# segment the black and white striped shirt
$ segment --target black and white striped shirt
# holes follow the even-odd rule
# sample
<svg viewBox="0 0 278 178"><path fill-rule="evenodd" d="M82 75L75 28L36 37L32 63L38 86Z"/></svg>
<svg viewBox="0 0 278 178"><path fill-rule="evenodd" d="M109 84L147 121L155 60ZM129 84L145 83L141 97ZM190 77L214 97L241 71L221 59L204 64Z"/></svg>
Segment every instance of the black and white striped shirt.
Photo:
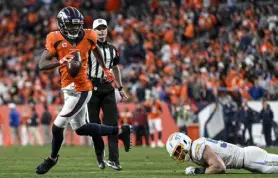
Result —
<svg viewBox="0 0 278 178"><path fill-rule="evenodd" d="M110 69L114 66L118 65L120 61L119 56L115 47L110 43L106 42L102 43L98 41L98 46L99 46L104 59L105 65L106 67ZM101 66L94 56L92 51L89 52L88 69L88 74L90 78L99 78L103 79L104 77L104 73Z"/></svg>

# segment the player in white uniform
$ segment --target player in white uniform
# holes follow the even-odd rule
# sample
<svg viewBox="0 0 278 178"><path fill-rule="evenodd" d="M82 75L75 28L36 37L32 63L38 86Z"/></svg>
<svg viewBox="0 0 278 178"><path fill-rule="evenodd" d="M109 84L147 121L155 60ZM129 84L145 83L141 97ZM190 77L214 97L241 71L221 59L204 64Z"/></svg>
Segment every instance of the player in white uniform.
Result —
<svg viewBox="0 0 278 178"><path fill-rule="evenodd" d="M214 140L202 137L192 142L192 140L186 135L182 133L176 132L171 135L168 139L166 145L167 150L171 157L179 161L191 161L201 166L200 168L189 167L185 169L185 174L212 174L225 173L227 169L244 169L252 172L263 173L278 173L278 155L272 154L258 147L252 146L242 148L238 146L228 143L221 141Z"/></svg>

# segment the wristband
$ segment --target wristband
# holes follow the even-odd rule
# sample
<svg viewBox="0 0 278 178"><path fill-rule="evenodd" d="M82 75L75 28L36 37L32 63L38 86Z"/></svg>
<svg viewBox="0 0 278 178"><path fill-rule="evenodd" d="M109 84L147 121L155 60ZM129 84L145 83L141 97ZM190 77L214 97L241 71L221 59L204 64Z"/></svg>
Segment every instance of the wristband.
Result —
<svg viewBox="0 0 278 178"><path fill-rule="evenodd" d="M205 168L195 168L194 173L197 174L205 174Z"/></svg>
<svg viewBox="0 0 278 178"><path fill-rule="evenodd" d="M118 91L122 91L123 87L121 85L118 89Z"/></svg>

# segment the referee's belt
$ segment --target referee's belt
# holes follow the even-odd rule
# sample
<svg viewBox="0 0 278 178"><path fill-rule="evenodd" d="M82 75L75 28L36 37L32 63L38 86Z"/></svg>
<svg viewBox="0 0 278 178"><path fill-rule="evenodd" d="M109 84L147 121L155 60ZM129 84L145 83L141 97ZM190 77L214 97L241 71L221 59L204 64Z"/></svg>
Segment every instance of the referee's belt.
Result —
<svg viewBox="0 0 278 178"><path fill-rule="evenodd" d="M90 80L93 82L91 83L101 83L102 84L106 83L110 83L112 82L108 82L106 79L102 78L96 78L92 77Z"/></svg>

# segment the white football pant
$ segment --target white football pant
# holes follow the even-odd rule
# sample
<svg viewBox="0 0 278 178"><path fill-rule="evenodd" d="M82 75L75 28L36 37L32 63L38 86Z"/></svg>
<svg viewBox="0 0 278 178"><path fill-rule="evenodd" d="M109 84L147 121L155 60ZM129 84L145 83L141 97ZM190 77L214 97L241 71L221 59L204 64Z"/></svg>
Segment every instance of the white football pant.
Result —
<svg viewBox="0 0 278 178"><path fill-rule="evenodd" d="M278 155L272 154L258 147L253 146L249 146L244 148L244 169L248 170L252 172L267 173L278 173Z"/></svg>
<svg viewBox="0 0 278 178"><path fill-rule="evenodd" d="M56 118L54 122L54 124L58 127L62 128L66 128L67 124L70 122L72 129L75 130L86 124L85 117L87 111L86 108L87 104L89 101L92 95L92 91L89 91L77 92L73 90L62 90L64 94L64 105L62 109Z"/></svg>

